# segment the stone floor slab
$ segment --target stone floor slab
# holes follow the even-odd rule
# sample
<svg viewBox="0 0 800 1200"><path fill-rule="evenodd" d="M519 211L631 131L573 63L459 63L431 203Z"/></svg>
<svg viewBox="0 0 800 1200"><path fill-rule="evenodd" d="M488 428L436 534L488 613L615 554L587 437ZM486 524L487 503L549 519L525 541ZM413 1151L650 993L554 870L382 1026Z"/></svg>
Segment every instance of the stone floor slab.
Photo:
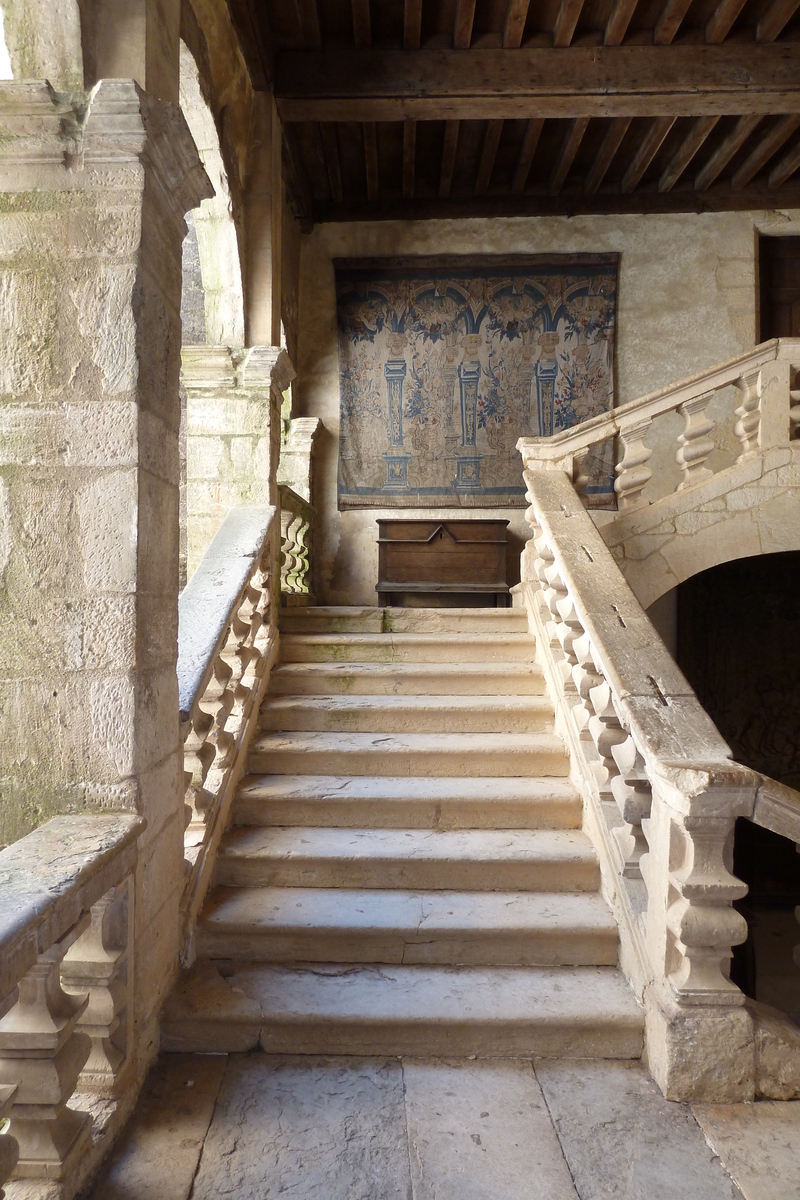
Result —
<svg viewBox="0 0 800 1200"><path fill-rule="evenodd" d="M535 1062L536 1073L581 1200L741 1200L740 1193L710 1147L688 1106L667 1102L640 1063L540 1059Z"/></svg>
<svg viewBox="0 0 800 1200"><path fill-rule="evenodd" d="M800 1102L778 1102L762 1101L754 1104L724 1105L719 1106L699 1105L694 1107L694 1112L710 1143L736 1181L746 1200L798 1200L800 1196Z"/></svg>
<svg viewBox="0 0 800 1200"><path fill-rule="evenodd" d="M228 1060L226 1055L171 1054L162 1056L150 1074L133 1116L92 1191L88 1200L187 1200Z"/></svg>
<svg viewBox="0 0 800 1200"><path fill-rule="evenodd" d="M514 1060L484 1062L403 1059L403 1070L414 1200L532 1200L533 1196L548 1200L577 1200L577 1196L530 1061Z"/></svg>
<svg viewBox="0 0 800 1200"><path fill-rule="evenodd" d="M192 1200L218 1200L225 1196L241 1200L260 1200L285 1195L302 1200L411 1200L401 1064L395 1059L273 1057L258 1053L231 1057L208 1134L192 1194Z"/></svg>

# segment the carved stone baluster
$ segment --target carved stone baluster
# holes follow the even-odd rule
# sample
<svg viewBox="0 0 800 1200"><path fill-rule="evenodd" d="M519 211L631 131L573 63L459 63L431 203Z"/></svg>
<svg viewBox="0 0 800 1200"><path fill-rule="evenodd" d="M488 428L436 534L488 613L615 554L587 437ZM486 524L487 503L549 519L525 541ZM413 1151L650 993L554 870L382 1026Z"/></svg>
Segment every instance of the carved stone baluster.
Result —
<svg viewBox="0 0 800 1200"><path fill-rule="evenodd" d="M231 685L232 669L220 654L214 660L212 677L199 703L200 710L213 717L213 724L207 735L206 742L214 748L215 754L208 773L217 772L226 767L234 746L234 739L230 733L226 731L226 725L234 703L234 693Z"/></svg>
<svg viewBox="0 0 800 1200"><path fill-rule="evenodd" d="M591 449L573 459L573 486L575 491L579 497L584 498L586 489L591 481L591 466L592 458Z"/></svg>
<svg viewBox="0 0 800 1200"><path fill-rule="evenodd" d="M132 1010L129 1005L129 983L131 976L129 959L130 935L129 891L130 883L126 880L92 907L90 926L68 951L61 966L61 979L64 990L71 995L89 995L89 1003L79 1022L80 1029L91 1037L91 1052L79 1080L79 1089L108 1097L117 1097L127 1084L126 1069L130 1061L131 1027Z"/></svg>
<svg viewBox="0 0 800 1200"><path fill-rule="evenodd" d="M562 620L556 629L556 635L564 653L564 669L562 673L566 692L574 692L575 686L573 676L574 671L579 662L575 649L575 642L583 636L584 632L583 626L571 597L568 595L556 601L556 608Z"/></svg>
<svg viewBox="0 0 800 1200"><path fill-rule="evenodd" d="M620 851L622 863L622 874L630 878L641 878L640 861L649 848L641 825L650 815L652 800L651 785L644 769L644 763L638 752L633 738L629 736L625 740L611 747L611 753L620 773L610 781L610 787L625 825L613 830L613 836Z"/></svg>
<svg viewBox="0 0 800 1200"><path fill-rule="evenodd" d="M678 437L679 447L676 456L677 462L682 467L683 478L678 490L691 486L711 477L714 473L703 464L714 449L714 443L709 436L715 425L705 414L707 407L714 393L710 392L680 405L678 411L684 416L685 422L684 432Z"/></svg>
<svg viewBox="0 0 800 1200"><path fill-rule="evenodd" d="M588 724L594 713L590 698L590 691L602 682L603 676L595 669L590 640L587 633L573 641L572 648L577 661L572 671L573 681L581 702L572 709L572 717L583 739L592 742L588 729Z"/></svg>
<svg viewBox="0 0 800 1200"><path fill-rule="evenodd" d="M741 461L745 456L758 450L759 446L759 434L761 417L760 406L762 391L762 372L759 370L740 377L735 381L735 386L740 395L740 402L735 411L736 421L734 425L734 432L741 446L741 452L737 461Z"/></svg>
<svg viewBox="0 0 800 1200"><path fill-rule="evenodd" d="M0 1088L0 1200L4 1198L6 1194L2 1185L7 1182L18 1160L19 1150L16 1140L10 1136L7 1130L10 1123L8 1119L16 1092L16 1087L3 1084Z"/></svg>
<svg viewBox="0 0 800 1200"><path fill-rule="evenodd" d="M0 1021L0 1085L17 1085L11 1116L10 1132L19 1144L19 1159L14 1172L14 1179L60 1180L68 1176L88 1148L91 1135L91 1116L66 1106L91 1050L91 1038L75 1029L89 1002L88 996L78 997L65 994L60 982L61 961L72 943L86 929L89 919L88 915L60 941L46 950L19 983L19 999Z"/></svg>
<svg viewBox="0 0 800 1200"><path fill-rule="evenodd" d="M208 740L209 733L213 726L213 717L195 706L188 735L184 744L184 779L186 790L186 804L190 811L187 826L187 846L204 831L206 814L213 801L213 795L206 787L206 781L212 764L216 756L215 746Z"/></svg>
<svg viewBox="0 0 800 1200"><path fill-rule="evenodd" d="M621 726L614 706L611 688L604 678L601 682L589 690L589 700L594 712L588 723L588 729L600 757L600 762L595 765L595 773L602 798L610 798L610 781L618 772L612 753L613 747L626 740L628 735Z"/></svg>
<svg viewBox="0 0 800 1200"><path fill-rule="evenodd" d="M790 429L789 436L791 440L797 440L800 436L800 390L790 390L790 407L789 411Z"/></svg>
<svg viewBox="0 0 800 1200"><path fill-rule="evenodd" d="M641 494L643 489L652 477L652 470L646 465L652 454L652 450L644 445L644 439L652 424L651 420L647 419L620 432L620 440L624 450L623 458L616 466L615 471L617 476L614 486L620 511L630 511L647 505L648 501Z"/></svg>
<svg viewBox="0 0 800 1200"><path fill-rule="evenodd" d="M670 885L679 896L668 907L667 925L679 958L679 967L668 976L673 987L685 1001L696 1003L722 996L728 1004L744 1003L744 997L729 980L731 947L744 941L747 935L747 921L731 905L733 900L744 897L748 887L729 872L725 859L726 844L731 822L710 817L694 817L674 822L671 843L676 845L670 857L678 860L674 869L670 871Z"/></svg>

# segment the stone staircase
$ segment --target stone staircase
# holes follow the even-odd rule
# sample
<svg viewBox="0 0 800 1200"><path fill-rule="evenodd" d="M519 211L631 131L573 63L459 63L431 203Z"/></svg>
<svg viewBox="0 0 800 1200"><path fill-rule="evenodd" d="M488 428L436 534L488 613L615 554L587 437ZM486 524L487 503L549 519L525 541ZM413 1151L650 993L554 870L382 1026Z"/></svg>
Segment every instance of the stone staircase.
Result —
<svg viewBox="0 0 800 1200"><path fill-rule="evenodd" d="M599 867L591 844L582 832L580 798L568 779L568 764L522 610L315 609L291 609L282 614L281 663L274 672L233 814L217 856L215 883L197 926L197 964L183 978L162 1015L162 1045L171 1050L234 1051L260 1044L270 1052L363 1054L639 1056L643 1016L617 966L617 928L599 889Z"/></svg>

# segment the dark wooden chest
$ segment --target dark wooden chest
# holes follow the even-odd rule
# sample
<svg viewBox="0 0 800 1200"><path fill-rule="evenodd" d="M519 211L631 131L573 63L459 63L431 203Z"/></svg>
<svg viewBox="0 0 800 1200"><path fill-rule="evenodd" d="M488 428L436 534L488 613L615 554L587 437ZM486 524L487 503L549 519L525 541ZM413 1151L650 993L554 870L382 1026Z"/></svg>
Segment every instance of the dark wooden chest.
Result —
<svg viewBox="0 0 800 1200"><path fill-rule="evenodd" d="M378 519L379 571L377 589L380 599L392 603L392 596L405 592L456 593L494 593L498 601L507 594L506 569L507 519Z"/></svg>

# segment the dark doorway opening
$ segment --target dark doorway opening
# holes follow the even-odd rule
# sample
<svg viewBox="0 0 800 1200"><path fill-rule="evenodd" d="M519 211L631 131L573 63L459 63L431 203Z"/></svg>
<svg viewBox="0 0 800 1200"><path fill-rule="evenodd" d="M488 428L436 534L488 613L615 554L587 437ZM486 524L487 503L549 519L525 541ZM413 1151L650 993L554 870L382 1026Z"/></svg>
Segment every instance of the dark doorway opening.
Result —
<svg viewBox="0 0 800 1200"><path fill-rule="evenodd" d="M760 236L759 241L759 280L760 342L777 337L800 337L800 237L793 236L779 237Z"/></svg>

